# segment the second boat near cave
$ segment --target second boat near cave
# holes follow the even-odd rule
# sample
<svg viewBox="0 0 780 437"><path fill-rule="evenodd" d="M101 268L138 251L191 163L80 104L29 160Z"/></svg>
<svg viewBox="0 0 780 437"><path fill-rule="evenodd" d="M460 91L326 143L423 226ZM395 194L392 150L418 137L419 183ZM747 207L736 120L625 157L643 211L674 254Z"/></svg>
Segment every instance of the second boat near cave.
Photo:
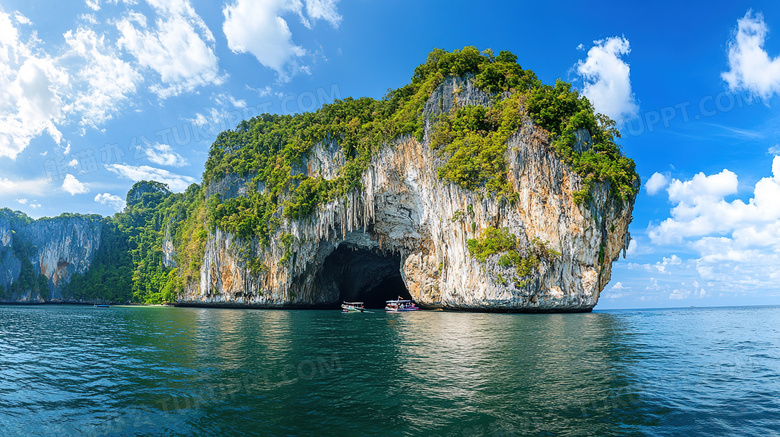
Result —
<svg viewBox="0 0 780 437"><path fill-rule="evenodd" d="M411 300L403 300L399 298L395 300L390 300L386 301L385 311L391 312L414 311L420 310Z"/></svg>

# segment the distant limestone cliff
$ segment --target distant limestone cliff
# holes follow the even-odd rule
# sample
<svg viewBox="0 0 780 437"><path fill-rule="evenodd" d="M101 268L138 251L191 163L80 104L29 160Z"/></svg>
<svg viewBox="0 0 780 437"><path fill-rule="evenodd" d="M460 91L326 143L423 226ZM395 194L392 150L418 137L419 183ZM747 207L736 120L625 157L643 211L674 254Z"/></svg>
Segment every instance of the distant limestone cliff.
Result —
<svg viewBox="0 0 780 437"><path fill-rule="evenodd" d="M63 301L62 290L74 274L83 274L88 271L100 244L103 218L96 216L67 215L58 218L33 221L21 213L15 213L8 210L0 210L0 302L41 303L48 301L56 302Z"/></svg>
<svg viewBox="0 0 780 437"><path fill-rule="evenodd" d="M379 303L399 295L413 299L423 308L501 311L591 311L610 278L612 263L629 243L628 225L639 184L633 161L625 157L615 142L619 135L611 120L593 111L592 105L563 82L544 86L531 71L521 68L514 55L468 48L450 53L435 49L416 70L411 83L378 100L365 98L340 100L315 112L291 116L263 114L219 135L211 149L202 186L193 184L185 193L173 194L160 184L142 181L128 193L128 208L110 219L76 216L32 222L24 217L0 223L0 279L6 300L110 300L175 303L186 305L276 307L329 307L348 299ZM15 286L26 259L48 282L44 293L39 285ZM125 291L104 284L107 273L116 275L110 282L124 285ZM23 253L14 250L22 237L32 245ZM98 255L101 238L114 241Z"/></svg>

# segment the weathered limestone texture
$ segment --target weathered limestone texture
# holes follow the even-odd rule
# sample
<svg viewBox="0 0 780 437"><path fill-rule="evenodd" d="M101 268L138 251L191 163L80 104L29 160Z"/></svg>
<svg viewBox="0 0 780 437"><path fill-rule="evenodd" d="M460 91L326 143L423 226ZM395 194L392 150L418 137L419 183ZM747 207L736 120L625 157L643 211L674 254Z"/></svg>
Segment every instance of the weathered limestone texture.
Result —
<svg viewBox="0 0 780 437"><path fill-rule="evenodd" d="M322 206L309 218L285 223L269 246L261 247L258 241L241 241L218 229L207 240L199 285L187 288L180 297L180 304L280 307L324 305L366 295L388 278L399 275L412 298L424 308L502 311L591 311L609 280L612 263L629 242L628 230L633 204L612 199L607 184L595 184L590 204L577 205L572 194L582 188L582 179L558 159L544 133L526 118L522 127L509 139L507 154L509 178L520 198L513 204L478 191L467 191L437 177L438 158L428 144L429 125L422 143L413 138L401 138L385 146L362 176L363 190ZM501 279L512 276L512 267L500 267L497 253L481 263L470 254L466 242L490 226L510 229L524 247L535 237L549 242L549 247L561 253L559 258L542 261L525 285ZM425 110L426 118L450 110L454 105L477 104L490 106L490 97L473 86L470 78L447 78L431 96ZM344 162L343 153L334 141L316 146L296 172L332 179ZM242 195L240 188L246 181L233 178L209 189L225 198ZM590 134L578 131L577 149L589 148ZM263 261L260 268L249 269L249 260L255 257ZM281 236L291 234L289 247Z"/></svg>

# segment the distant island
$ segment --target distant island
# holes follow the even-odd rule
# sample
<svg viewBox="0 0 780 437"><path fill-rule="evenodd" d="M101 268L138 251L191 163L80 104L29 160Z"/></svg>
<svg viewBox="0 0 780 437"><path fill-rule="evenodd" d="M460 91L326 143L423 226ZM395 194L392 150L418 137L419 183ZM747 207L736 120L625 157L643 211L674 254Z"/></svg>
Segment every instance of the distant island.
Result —
<svg viewBox="0 0 780 437"><path fill-rule="evenodd" d="M615 141L620 136L612 120L594 112L592 104L563 81L546 86L511 53L467 48L451 52L435 49L415 71L410 84L389 92L382 100L345 98L313 112L291 116L263 114L220 134L211 147L202 184L192 184L184 193L173 193L160 182L138 181L127 194L127 209L111 217L71 214L33 220L19 211L0 210L0 303L73 302L152 303L273 308L334 306L343 300L378 301L403 295L424 308L495 311L591 311L610 278L612 263L630 242L628 228L640 183L633 160L624 156Z"/></svg>

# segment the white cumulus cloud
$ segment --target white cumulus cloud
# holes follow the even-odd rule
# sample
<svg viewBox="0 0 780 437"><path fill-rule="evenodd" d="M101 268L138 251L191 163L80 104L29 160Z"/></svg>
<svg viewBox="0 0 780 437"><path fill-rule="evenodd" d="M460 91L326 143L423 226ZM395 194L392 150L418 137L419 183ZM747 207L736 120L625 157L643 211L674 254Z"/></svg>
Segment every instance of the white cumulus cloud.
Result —
<svg viewBox="0 0 780 437"><path fill-rule="evenodd" d="M671 217L663 221L656 227L651 227L649 234L654 243L681 242L684 238L730 231L739 219L731 216L735 214L744 214L743 206L746 205L740 200L735 200L731 203L726 202L723 198L737 193L738 182L737 175L726 169L717 174L708 176L703 173L697 174L689 181L672 180L667 189L669 200L676 205L671 211Z"/></svg>
<svg viewBox="0 0 780 437"><path fill-rule="evenodd" d="M79 5L89 13L80 16L71 30L64 31L61 41L41 40L33 22L17 11L5 12L0 6L0 115L0 156L14 159L27 148L33 139L48 136L68 154L73 138L64 138L62 132L73 132L72 125L78 123L78 133L85 135L87 129L98 129L110 120L120 116L127 108L144 104L137 99L142 88L147 88L163 99L186 93L198 92L201 87L223 84L228 76L220 68L216 53L217 41L206 23L196 12L190 0L146 0L152 10L141 13L137 0L86 0ZM223 7L227 18L224 24L231 50L251 52L264 64L279 71L284 78L308 68L293 61L307 51L292 42L290 30L282 16L297 17L309 29L322 19L337 28L342 19L337 10L338 0L260 0L255 2L232 0ZM177 166L186 164L179 154L163 150L151 150L149 157L154 164ZM224 93L233 106L244 109L246 101ZM114 17L103 20L109 9L116 11ZM120 3L124 10L111 7Z"/></svg>
<svg viewBox="0 0 780 437"><path fill-rule="evenodd" d="M682 244L699 254L692 264L703 280L721 282L721 288L726 291L764 288L768 289L775 288L780 276L780 254L777 250L780 245L780 164L780 156L774 156L772 164L772 176L762 178L754 185L752 196L748 201L726 199L738 193L738 176L727 169L713 175L698 174L688 181L672 180L667 190L669 200L674 206L670 212L671 216L659 224L650 226L648 233L654 244L664 245L670 243ZM660 271L665 270L668 265L679 265L674 255L655 266Z"/></svg>
<svg viewBox="0 0 780 437"><path fill-rule="evenodd" d="M94 201L103 204L107 204L113 207L118 212L123 210L126 205L126 201L117 195L113 195L109 193L101 193L95 196Z"/></svg>
<svg viewBox="0 0 780 437"><path fill-rule="evenodd" d="M75 177L71 174L67 174L64 180L62 185L62 189L72 195L86 193L90 190L86 186Z"/></svg>
<svg viewBox="0 0 780 437"><path fill-rule="evenodd" d="M602 113L619 122L636 116L639 109L632 91L630 80L630 67L621 57L630 53L629 41L623 37L612 37L605 40L594 41L594 46L587 52L587 58L576 65L578 74L582 77L584 84L582 94L588 98L594 106L597 112Z"/></svg>
<svg viewBox="0 0 780 437"><path fill-rule="evenodd" d="M173 192L181 192L197 180L189 176L176 174L166 170L148 166L134 166L122 164L111 164L104 166L109 170L125 178L136 182L144 180L151 180L167 184Z"/></svg>
<svg viewBox="0 0 780 437"><path fill-rule="evenodd" d="M341 16L337 13L335 0L266 0L260 1L236 0L223 8L224 18L223 31L228 41L228 46L234 53L250 53L263 65L276 71L280 81L286 81L293 75L306 69L296 60L308 53L305 49L293 42L292 33L286 21L282 16L290 12L296 13L307 28L311 28L315 20L324 19L336 28L341 20Z"/></svg>
<svg viewBox="0 0 780 437"><path fill-rule="evenodd" d="M656 194L660 191L667 187L669 183L669 178L662 174L656 172L651 176L645 184L645 187L648 192L648 194L652 196Z"/></svg>
<svg viewBox="0 0 780 437"><path fill-rule="evenodd" d="M762 14L748 10L744 17L738 20L735 34L728 46L728 57L729 71L721 73L721 77L726 81L732 91L743 90L749 90L756 93L766 100L776 93L780 93L780 57L771 57L764 48L765 41L769 30Z"/></svg>
<svg viewBox="0 0 780 437"><path fill-rule="evenodd" d="M26 198L18 198L20 199L16 199L16 200L19 204L26 205L33 209L40 208L42 205L35 200L30 201Z"/></svg>
<svg viewBox="0 0 780 437"><path fill-rule="evenodd" d="M665 274L671 274L666 270L667 266L677 266L682 264L682 259L675 254L668 258L663 256L662 261L657 262L656 264L651 267L655 268L659 272Z"/></svg>

